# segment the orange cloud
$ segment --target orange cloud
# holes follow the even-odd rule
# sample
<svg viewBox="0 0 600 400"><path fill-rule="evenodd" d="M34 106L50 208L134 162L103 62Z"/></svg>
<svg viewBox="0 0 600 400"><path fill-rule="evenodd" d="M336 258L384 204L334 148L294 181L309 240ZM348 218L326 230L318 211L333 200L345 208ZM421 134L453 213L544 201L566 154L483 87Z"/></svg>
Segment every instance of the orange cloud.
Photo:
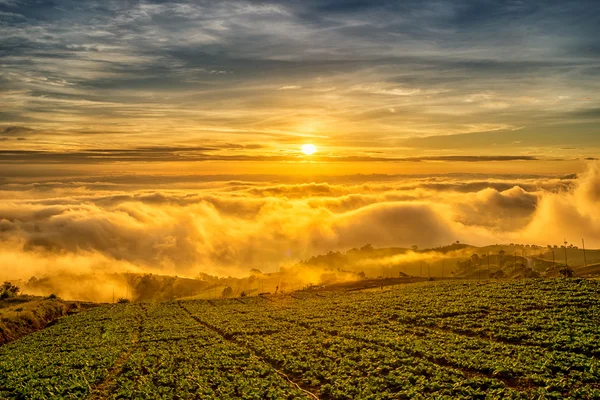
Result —
<svg viewBox="0 0 600 400"><path fill-rule="evenodd" d="M440 177L392 178L379 181L362 177L360 181L341 181L334 183L215 182L193 189L184 189L185 183L176 190L126 190L129 184L111 185L105 182L78 184L51 183L5 186L0 203L0 256L3 267L0 279L53 273L57 271L84 272L138 271L194 276L201 272L220 275L245 275L250 268L271 271L316 254L371 244L375 246L426 247L444 245L458 240L477 245L506 242L537 243L561 243L564 237L573 242L585 237L590 245L600 247L600 194L600 172L597 164L592 164L590 170L578 180L534 177L520 179L499 177L490 183L470 177Z"/></svg>

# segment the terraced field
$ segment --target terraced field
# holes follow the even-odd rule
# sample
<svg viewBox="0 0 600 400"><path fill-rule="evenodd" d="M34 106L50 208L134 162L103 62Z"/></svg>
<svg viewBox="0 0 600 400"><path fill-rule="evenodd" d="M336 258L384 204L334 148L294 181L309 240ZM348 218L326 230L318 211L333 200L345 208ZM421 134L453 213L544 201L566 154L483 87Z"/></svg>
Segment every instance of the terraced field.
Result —
<svg viewBox="0 0 600 400"><path fill-rule="evenodd" d="M408 285L388 291L303 293L212 301L190 301L104 306L61 320L57 325L0 348L0 398L17 399L73 398L156 399L210 399L214 398L281 399L303 398L336 399L465 398L600 398L600 282L585 280L526 280L514 282L476 283L429 283Z"/></svg>

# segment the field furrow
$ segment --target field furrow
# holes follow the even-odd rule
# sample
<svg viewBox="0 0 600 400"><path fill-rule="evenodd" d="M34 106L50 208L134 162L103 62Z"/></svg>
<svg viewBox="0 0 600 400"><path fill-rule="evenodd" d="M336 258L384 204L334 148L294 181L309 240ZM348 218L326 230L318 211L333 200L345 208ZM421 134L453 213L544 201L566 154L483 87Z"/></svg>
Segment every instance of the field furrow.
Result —
<svg viewBox="0 0 600 400"><path fill-rule="evenodd" d="M600 339L599 316L600 282L579 280L480 283L421 283L386 291L379 290L313 293L309 291L231 299L107 305L59 320L55 325L0 348L0 399L150 399L324 399L481 398L600 398L600 362L596 356Z"/></svg>
<svg viewBox="0 0 600 400"><path fill-rule="evenodd" d="M143 312L138 313L136 320L138 327L133 333L130 346L116 359L114 364L109 370L105 378L101 381L90 391L91 393L90 400L100 400L108 398L114 387L117 378L123 371L124 366L137 346L140 339L142 329L143 319L146 313L144 306L142 306Z"/></svg>
<svg viewBox="0 0 600 400"><path fill-rule="evenodd" d="M279 375L286 379L290 384L310 397L318 400L318 396L314 392L319 392L320 391L318 387L309 387L295 379L289 377L289 376L279 369L281 366L276 363L265 354L258 354L254 353L252 348L246 346L243 341L236 339L236 337L221 330L217 327L209 324L193 314L179 302L181 309L185 312L200 325L211 330L224 339L228 341L247 348L252 354L253 358L260 362L267 364Z"/></svg>

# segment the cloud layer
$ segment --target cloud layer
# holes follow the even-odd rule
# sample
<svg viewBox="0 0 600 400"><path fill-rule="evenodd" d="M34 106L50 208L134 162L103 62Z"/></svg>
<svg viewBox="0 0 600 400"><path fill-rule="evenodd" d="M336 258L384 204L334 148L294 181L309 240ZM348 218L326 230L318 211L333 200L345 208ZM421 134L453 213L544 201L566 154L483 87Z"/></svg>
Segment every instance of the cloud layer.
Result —
<svg viewBox="0 0 600 400"><path fill-rule="evenodd" d="M0 262L3 266L0 278L20 278L63 271L86 273L133 271L195 276L201 272L226 276L244 276L252 267L270 272L316 254L371 244L375 246L432 247L460 241L476 245L513 242L538 244L561 243L565 236L570 242L579 242L583 236L590 247L600 247L600 193L600 166L591 163L588 172L580 177L506 176L492 177L468 176L398 177L339 177L315 183L260 181L240 181L172 182L169 189L151 189L144 183L99 181L87 182L8 183L0 186Z"/></svg>

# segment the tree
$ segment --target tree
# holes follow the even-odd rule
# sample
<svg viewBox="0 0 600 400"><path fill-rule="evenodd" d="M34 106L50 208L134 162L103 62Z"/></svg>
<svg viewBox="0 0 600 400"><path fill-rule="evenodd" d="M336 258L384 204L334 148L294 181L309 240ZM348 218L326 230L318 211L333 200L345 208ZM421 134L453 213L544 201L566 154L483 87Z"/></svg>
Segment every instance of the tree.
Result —
<svg viewBox="0 0 600 400"><path fill-rule="evenodd" d="M561 276L566 277L564 278L569 278L574 276L574 271L565 265L561 268L559 272Z"/></svg>
<svg viewBox="0 0 600 400"><path fill-rule="evenodd" d="M419 247L418 249L418 245L412 245L412 247L411 247L413 251L416 251L414 252L418 251Z"/></svg>
<svg viewBox="0 0 600 400"><path fill-rule="evenodd" d="M505 252L502 248L498 253L499 255L499 259L498 264L499 268L502 264L502 257L504 256Z"/></svg>
<svg viewBox="0 0 600 400"><path fill-rule="evenodd" d="M161 285L157 277L151 274L146 274L136 280L138 281L133 285L133 296L136 301L151 301L155 300L155 296L161 291Z"/></svg>
<svg viewBox="0 0 600 400"><path fill-rule="evenodd" d="M499 270L495 272L492 272L490 275L490 277L494 278L499 279L505 278L505 272L503 270Z"/></svg>
<svg viewBox="0 0 600 400"><path fill-rule="evenodd" d="M200 272L197 277L197 279L202 281L211 282L215 280L216 278L218 281L218 277L213 276L203 272Z"/></svg>
<svg viewBox="0 0 600 400"><path fill-rule="evenodd" d="M359 251L364 252L372 252L374 250L372 245L371 244L367 244L359 249L361 250Z"/></svg>
<svg viewBox="0 0 600 400"><path fill-rule="evenodd" d="M231 297L233 294L233 289L230 287L225 287L222 292L222 297L225 298Z"/></svg>
<svg viewBox="0 0 600 400"><path fill-rule="evenodd" d="M0 288L0 298L3 299L17 296L20 291L20 288L11 282L7 281L5 281Z"/></svg>

